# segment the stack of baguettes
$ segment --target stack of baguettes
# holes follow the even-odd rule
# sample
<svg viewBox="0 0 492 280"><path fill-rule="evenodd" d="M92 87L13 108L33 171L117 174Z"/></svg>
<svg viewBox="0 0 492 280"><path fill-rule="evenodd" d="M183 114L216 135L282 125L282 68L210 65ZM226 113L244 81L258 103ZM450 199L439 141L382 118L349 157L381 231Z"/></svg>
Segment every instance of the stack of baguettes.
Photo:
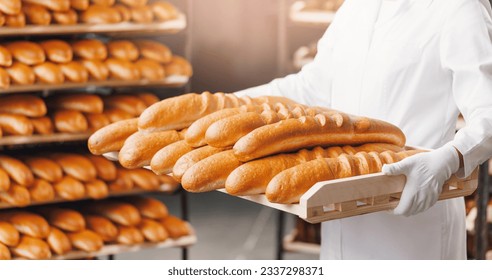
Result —
<svg viewBox="0 0 492 280"><path fill-rule="evenodd" d="M55 153L36 156L20 156L19 159L4 155L0 155L0 202L17 207L27 206L33 203L49 202L58 199L70 201L88 198L95 199L101 199L117 193L134 189L139 189L149 191L154 191L159 189L161 185L166 184L173 186L177 185L176 181L170 177L157 175L146 169L127 170L100 156L68 153Z"/></svg>
<svg viewBox="0 0 492 280"><path fill-rule="evenodd" d="M138 117L146 108L159 101L158 97L153 94L141 92L134 95L118 94L107 96L100 96L92 94L58 94L45 99L32 95L17 94L0 97L0 136L29 136L34 134L45 135L56 133L84 133L93 132L111 123L126 119Z"/></svg>
<svg viewBox="0 0 492 280"><path fill-rule="evenodd" d="M113 24L125 22L143 23L162 22L176 19L179 15L178 9L169 2L160 0L153 1L141 0L31 0L0 0L0 26L15 27L24 27L27 25L40 25L44 26L52 24L67 25L71 25L79 23L94 24Z"/></svg>
<svg viewBox="0 0 492 280"><path fill-rule="evenodd" d="M189 224L176 217L169 214L166 205L159 201L151 198L135 196L114 200L91 202L85 202L77 206L83 211L56 206L38 207L27 210L13 210L0 212L0 260L13 258L30 259L48 259L55 255L62 256L72 251L79 251L94 252L98 251L106 244L136 245L146 242L157 243L172 239L176 239L192 234Z"/></svg>
<svg viewBox="0 0 492 280"><path fill-rule="evenodd" d="M141 80L152 81L163 81L166 77L175 75L191 77L192 73L192 68L188 61L182 57L173 55L170 49L165 45L153 40L114 40L107 43L96 39L83 39L72 42L68 42L61 40L47 40L37 43L29 41L15 41L0 44L0 89L5 89L13 85L32 85L36 83L60 85L66 82L79 83L85 83L89 81L105 81L110 79L114 80L137 81Z"/></svg>
<svg viewBox="0 0 492 280"><path fill-rule="evenodd" d="M404 151L405 137L399 128L386 122L347 114L324 108L303 106L283 97L239 98L231 94L211 94L207 92L200 94L189 94L164 100L150 107L137 119L116 123L101 129L89 138L89 148L95 155L119 150L119 161L124 167L133 168L149 165L156 174L171 174L190 192L201 192L224 188L232 195L249 195L265 193L270 201L280 203L295 203L315 182L366 174L380 172L383 164L396 162L420 151Z"/></svg>

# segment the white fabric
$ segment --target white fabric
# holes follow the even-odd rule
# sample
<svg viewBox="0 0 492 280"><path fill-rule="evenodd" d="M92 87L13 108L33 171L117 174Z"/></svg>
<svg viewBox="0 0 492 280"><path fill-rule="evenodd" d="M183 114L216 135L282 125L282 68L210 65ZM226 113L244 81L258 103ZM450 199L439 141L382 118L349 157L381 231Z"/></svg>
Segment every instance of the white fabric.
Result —
<svg viewBox="0 0 492 280"><path fill-rule="evenodd" d="M299 73L275 80L269 84L236 93L240 95L282 95L306 104L330 107L350 113L385 120L398 126L406 133L408 145L437 148L452 140L464 157L464 168L458 172L461 176L469 175L476 166L492 156L492 57L490 5L486 0L403 0L395 16L376 26L381 0L345 0L333 23L319 42L318 54L313 62L303 68ZM460 198L437 203L424 213L410 217L396 216L388 212L382 212L323 223L322 230L322 258L333 259L462 259L466 258L464 200ZM460 110L466 120L466 126L455 136L454 127Z"/></svg>

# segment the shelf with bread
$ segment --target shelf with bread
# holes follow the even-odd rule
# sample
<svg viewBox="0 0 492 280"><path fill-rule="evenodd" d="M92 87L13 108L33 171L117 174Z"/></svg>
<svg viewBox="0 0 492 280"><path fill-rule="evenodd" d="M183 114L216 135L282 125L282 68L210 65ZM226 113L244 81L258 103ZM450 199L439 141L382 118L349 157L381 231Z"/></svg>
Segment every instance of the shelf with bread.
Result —
<svg viewBox="0 0 492 280"><path fill-rule="evenodd" d="M97 155L117 152L120 164L127 168L149 167L157 174L171 174L187 191L196 192L219 191L294 214L307 221L313 223L391 209L397 205L405 182L405 176L386 176L381 173L382 166L427 151L405 146L406 137L398 127L384 121L351 115L325 108L305 106L283 97L240 98L230 94L206 92L202 94L189 94L160 101L144 111L133 126L122 123L104 127L94 133L88 140L89 151ZM469 195L477 188L477 169L472 175L464 179L452 178L444 185L440 200ZM193 111L190 106L202 108Z"/></svg>
<svg viewBox="0 0 492 280"><path fill-rule="evenodd" d="M333 20L336 12L340 6L343 2L343 0L326 0L322 1L316 0L307 0L303 1L297 1L292 4L290 8L289 15L291 22L299 24L315 26L323 27L327 27Z"/></svg>
<svg viewBox="0 0 492 280"><path fill-rule="evenodd" d="M33 36L75 34L96 33L114 34L121 33L146 33L173 34L185 29L187 24L185 15L170 3L166 1L158 0L143 4L145 1L130 1L98 0L93 1L87 0L59 0L55 1L45 0L0 0L6 3L0 3L0 37L29 35ZM131 7L136 4L140 5Z"/></svg>
<svg viewBox="0 0 492 280"><path fill-rule="evenodd" d="M165 45L153 40L113 40L106 42L96 39L83 39L71 42L60 40L46 40L38 43L29 41L13 41L0 44L0 94L20 92L64 90L71 89L93 87L137 87L148 86L171 87L183 87L192 75L192 67L187 60L179 56L173 55L172 51Z"/></svg>
<svg viewBox="0 0 492 280"><path fill-rule="evenodd" d="M196 237L193 229L190 224L170 214L165 204L153 198L137 196L100 201L87 201L73 205L33 207L25 210L0 211L0 259L74 259L101 256L144 249L159 248L184 247L192 245L196 242Z"/></svg>

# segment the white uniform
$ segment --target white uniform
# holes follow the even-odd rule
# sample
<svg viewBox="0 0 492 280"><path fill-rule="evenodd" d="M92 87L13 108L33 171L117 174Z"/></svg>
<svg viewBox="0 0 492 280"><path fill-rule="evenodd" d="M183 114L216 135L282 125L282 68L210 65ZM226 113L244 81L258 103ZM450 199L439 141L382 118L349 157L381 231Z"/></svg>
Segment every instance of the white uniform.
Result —
<svg viewBox="0 0 492 280"><path fill-rule="evenodd" d="M320 41L316 58L299 73L275 80L269 84L236 93L240 95L282 95L306 104L329 107L349 113L385 120L400 127L407 136L407 145L436 148L454 139L454 144L464 156L464 168L457 173L461 176L468 175L479 164L492 157L492 26L490 6L487 0L346 0L332 24ZM396 216L389 212L383 212L322 223L322 259L466 259L464 200L460 198L437 203L426 212L410 217ZM461 110L467 125L455 135L455 124Z"/></svg>

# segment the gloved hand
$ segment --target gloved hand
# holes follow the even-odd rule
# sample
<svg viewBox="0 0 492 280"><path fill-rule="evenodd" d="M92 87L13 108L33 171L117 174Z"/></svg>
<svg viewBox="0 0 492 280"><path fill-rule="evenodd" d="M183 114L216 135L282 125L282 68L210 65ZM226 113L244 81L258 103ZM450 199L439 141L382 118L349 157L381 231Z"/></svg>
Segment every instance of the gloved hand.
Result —
<svg viewBox="0 0 492 280"><path fill-rule="evenodd" d="M386 175L406 175L406 184L399 203L393 212L396 215L401 215L410 216L425 211L436 203L441 193L443 184L459 169L460 162L458 153L454 146L449 143L442 147L433 151L414 155L394 164L384 165L382 171Z"/></svg>

